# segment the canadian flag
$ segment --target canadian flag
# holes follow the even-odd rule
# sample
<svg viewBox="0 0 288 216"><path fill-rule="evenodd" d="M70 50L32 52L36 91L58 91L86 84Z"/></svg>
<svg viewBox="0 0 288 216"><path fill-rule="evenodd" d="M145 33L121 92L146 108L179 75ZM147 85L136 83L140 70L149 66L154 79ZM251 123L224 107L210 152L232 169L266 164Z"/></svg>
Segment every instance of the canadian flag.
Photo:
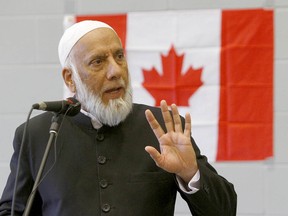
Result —
<svg viewBox="0 0 288 216"><path fill-rule="evenodd" d="M169 104L173 103L177 104L182 115L189 111L192 117L192 134L202 153L206 155L210 161L253 160L263 160L273 155L273 20L273 11L261 9L241 10L216 10L171 11L155 12L140 12L112 15L69 16L65 20L66 25L88 19L104 21L115 29L121 39L126 52L132 84L135 102L158 106L161 100L165 99Z"/></svg>

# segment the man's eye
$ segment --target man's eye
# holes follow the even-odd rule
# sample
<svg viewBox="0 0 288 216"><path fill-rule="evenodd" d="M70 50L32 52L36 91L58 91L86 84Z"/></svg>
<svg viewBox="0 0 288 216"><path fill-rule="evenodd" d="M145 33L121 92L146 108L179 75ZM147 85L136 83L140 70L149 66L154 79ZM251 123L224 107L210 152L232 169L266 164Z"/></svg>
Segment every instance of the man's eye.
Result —
<svg viewBox="0 0 288 216"><path fill-rule="evenodd" d="M96 65L100 65L102 63L102 59L93 59L95 60L91 61L91 64Z"/></svg>
<svg viewBox="0 0 288 216"><path fill-rule="evenodd" d="M117 59L120 60L122 60L124 58L124 54L122 53L118 53L117 55Z"/></svg>

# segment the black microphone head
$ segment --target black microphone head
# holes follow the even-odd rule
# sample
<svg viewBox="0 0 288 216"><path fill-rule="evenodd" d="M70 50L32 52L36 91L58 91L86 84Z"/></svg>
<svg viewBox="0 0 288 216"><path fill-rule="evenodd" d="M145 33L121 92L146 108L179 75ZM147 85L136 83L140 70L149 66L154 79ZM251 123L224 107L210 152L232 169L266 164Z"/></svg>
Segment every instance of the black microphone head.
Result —
<svg viewBox="0 0 288 216"><path fill-rule="evenodd" d="M33 105L32 108L35 109L46 111L50 111L54 112L58 114L62 114L70 116L74 116L78 114L79 113L81 109L81 105L79 101L73 97L70 97L65 100L59 101L41 102Z"/></svg>
<svg viewBox="0 0 288 216"><path fill-rule="evenodd" d="M66 109L67 111L67 101L65 100L61 100L63 101L50 101L42 102L34 104L33 104L32 108L35 109L46 111L52 111L57 113L62 111Z"/></svg>
<svg viewBox="0 0 288 216"><path fill-rule="evenodd" d="M65 114L69 116L74 116L78 114L80 112L81 108L81 104L77 99L73 97L70 97L66 99L67 102L66 107L67 105L67 109L63 109L63 111L60 111L60 113Z"/></svg>

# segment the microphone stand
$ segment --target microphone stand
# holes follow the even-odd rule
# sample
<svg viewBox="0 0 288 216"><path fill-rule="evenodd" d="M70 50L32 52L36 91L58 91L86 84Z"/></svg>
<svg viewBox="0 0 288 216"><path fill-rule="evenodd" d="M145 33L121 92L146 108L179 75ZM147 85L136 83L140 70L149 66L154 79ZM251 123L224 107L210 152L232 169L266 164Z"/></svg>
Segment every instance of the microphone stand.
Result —
<svg viewBox="0 0 288 216"><path fill-rule="evenodd" d="M28 216L30 212L35 195L41 179L48 156L51 146L55 137L57 136L60 124L62 120L62 115L61 115L54 113L54 114L50 128L50 136L44 153L35 181L30 195L27 202L25 210L23 214L23 216Z"/></svg>

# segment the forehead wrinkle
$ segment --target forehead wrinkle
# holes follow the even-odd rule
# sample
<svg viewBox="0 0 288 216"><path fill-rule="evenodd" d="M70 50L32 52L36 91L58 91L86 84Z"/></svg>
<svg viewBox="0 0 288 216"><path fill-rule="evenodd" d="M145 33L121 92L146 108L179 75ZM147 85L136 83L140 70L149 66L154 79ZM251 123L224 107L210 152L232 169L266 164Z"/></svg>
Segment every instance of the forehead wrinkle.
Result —
<svg viewBox="0 0 288 216"><path fill-rule="evenodd" d="M118 52L124 52L121 42L118 36L112 32L107 31L103 32L99 31L101 29L96 29L86 35L77 42L71 51L71 53L74 53L78 58L81 54L84 59L90 59L97 56L109 56L109 52L113 55Z"/></svg>

